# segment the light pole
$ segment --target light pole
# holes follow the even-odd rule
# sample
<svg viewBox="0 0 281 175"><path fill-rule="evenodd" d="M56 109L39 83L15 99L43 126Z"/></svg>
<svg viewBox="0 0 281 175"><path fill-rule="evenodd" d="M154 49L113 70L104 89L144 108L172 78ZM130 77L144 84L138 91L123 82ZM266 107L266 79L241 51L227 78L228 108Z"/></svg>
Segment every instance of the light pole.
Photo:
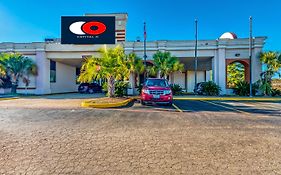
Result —
<svg viewBox="0 0 281 175"><path fill-rule="evenodd" d="M195 72L195 84L194 89L196 88L197 82L197 76L198 62L198 58L197 54L198 50L198 21L196 18L195 23L195 60L194 64Z"/></svg>
<svg viewBox="0 0 281 175"><path fill-rule="evenodd" d="M146 42L147 38L146 27L146 22L144 22L144 83L146 81L147 67L146 61L147 57L146 50Z"/></svg>
<svg viewBox="0 0 281 175"><path fill-rule="evenodd" d="M250 97L252 97L253 96L252 91L252 51L253 43L252 28L252 16L250 16L249 21L249 30L250 28L249 33L249 62L250 66L249 64L250 74Z"/></svg>

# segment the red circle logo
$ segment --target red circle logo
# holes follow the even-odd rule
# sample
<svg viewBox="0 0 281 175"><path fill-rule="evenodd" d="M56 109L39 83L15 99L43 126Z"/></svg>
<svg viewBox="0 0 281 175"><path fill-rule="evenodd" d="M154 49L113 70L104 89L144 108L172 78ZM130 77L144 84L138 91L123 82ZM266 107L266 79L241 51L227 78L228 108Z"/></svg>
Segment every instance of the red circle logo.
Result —
<svg viewBox="0 0 281 175"><path fill-rule="evenodd" d="M104 24L100 22L89 22L85 23L82 27L82 32L83 30L86 34L91 35L99 35L105 32L106 31L106 27L105 24Z"/></svg>

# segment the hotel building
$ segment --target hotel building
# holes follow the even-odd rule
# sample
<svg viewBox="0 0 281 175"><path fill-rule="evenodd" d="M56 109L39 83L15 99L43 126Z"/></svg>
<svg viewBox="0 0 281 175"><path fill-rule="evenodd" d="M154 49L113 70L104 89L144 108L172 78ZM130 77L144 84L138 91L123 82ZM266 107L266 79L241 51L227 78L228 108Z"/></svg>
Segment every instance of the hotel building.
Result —
<svg viewBox="0 0 281 175"><path fill-rule="evenodd" d="M31 81L27 89L29 94L48 94L57 93L76 92L78 87L76 80L78 74L84 57L91 55L96 55L98 49L103 45L72 45L70 44L62 45L59 39L46 39L46 42L18 43L14 43L6 42L0 43L0 52L18 52L34 60L38 67L38 75L34 77L30 77ZM209 40L198 40L198 78L197 82L202 82L211 80L218 84L221 88L221 94L231 94L233 90L227 86L227 66L235 62L243 64L245 71L245 80L249 81L250 77L249 60L249 38L238 38L234 33L225 33L219 39ZM148 64L153 64L152 58L154 53L158 51L169 51L174 56L178 58L185 66L183 72L176 72L171 74L169 79L170 83L178 84L187 92L193 92L195 82L194 67L195 41L189 40L157 40L157 41L147 41L147 60ZM128 16L126 13L119 13L117 14L86 14L86 16L116 16L116 44L124 47L126 53L134 52L141 58L144 54L143 41L126 41L126 28ZM252 76L253 82L257 81L260 77L262 66L257 55L262 51L265 43L266 37L255 37L253 40ZM133 92L132 88L136 88L136 75L132 74L130 77L130 86L129 93ZM25 93L25 88L22 82L18 88L18 93ZM114 47L115 45L108 45L108 47Z"/></svg>

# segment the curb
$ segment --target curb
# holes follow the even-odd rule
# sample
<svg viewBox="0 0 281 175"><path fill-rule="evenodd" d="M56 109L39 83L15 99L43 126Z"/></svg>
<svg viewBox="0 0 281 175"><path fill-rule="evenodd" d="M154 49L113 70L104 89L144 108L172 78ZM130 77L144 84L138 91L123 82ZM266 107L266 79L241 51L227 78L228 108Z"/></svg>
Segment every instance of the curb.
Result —
<svg viewBox="0 0 281 175"><path fill-rule="evenodd" d="M92 108L112 108L123 107L127 105L131 102L135 100L134 98L130 98L130 99L125 100L121 102L115 103L101 104L97 104L93 101L92 100L90 101L85 101L81 103L82 108L83 107Z"/></svg>
<svg viewBox="0 0 281 175"><path fill-rule="evenodd" d="M196 98L196 97L194 98L182 97L174 97L174 100L192 100L209 101L281 101L281 98L240 98L226 97L222 98L224 97L205 97L199 98L201 97Z"/></svg>
<svg viewBox="0 0 281 175"><path fill-rule="evenodd" d="M7 98L0 98L0 101L9 100L15 100L20 98L18 97L9 97Z"/></svg>

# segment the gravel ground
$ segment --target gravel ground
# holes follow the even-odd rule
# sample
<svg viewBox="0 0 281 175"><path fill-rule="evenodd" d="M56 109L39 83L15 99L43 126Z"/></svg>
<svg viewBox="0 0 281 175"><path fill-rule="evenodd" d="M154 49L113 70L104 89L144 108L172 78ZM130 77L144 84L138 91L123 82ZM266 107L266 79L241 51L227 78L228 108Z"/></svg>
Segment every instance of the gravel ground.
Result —
<svg viewBox="0 0 281 175"><path fill-rule="evenodd" d="M138 110L134 111L134 107L122 110L107 110L83 109L79 108L82 98L65 99L59 98L52 98L23 99L7 101L0 101L0 174L138 174L281 174L281 118L262 115L245 115L230 111L204 111L180 113L165 111Z"/></svg>

